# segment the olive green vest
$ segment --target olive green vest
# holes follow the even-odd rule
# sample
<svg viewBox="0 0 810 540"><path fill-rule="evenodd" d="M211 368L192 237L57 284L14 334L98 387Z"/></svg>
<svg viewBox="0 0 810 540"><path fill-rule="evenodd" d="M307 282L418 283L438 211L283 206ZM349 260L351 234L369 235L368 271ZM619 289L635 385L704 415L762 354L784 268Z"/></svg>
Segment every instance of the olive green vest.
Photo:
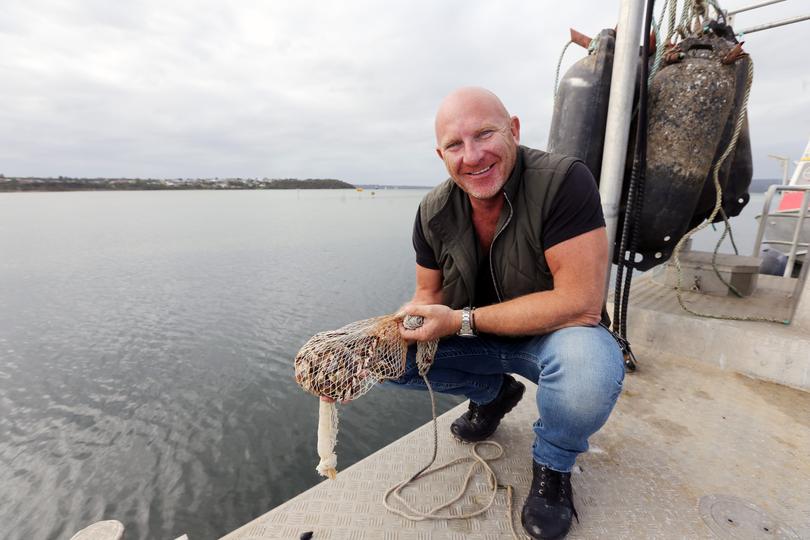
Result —
<svg viewBox="0 0 810 540"><path fill-rule="evenodd" d="M550 153L519 146L515 167L503 188L505 200L489 255L490 270L500 302L534 292L553 289L553 279L545 258L542 240L544 224L554 197L572 165L579 160L572 157ZM472 221L472 210L468 195L459 188L452 179L448 179L426 195L420 206L421 225L427 242L432 248L442 274L443 303L455 309L476 305L475 290L477 267L477 240Z"/></svg>

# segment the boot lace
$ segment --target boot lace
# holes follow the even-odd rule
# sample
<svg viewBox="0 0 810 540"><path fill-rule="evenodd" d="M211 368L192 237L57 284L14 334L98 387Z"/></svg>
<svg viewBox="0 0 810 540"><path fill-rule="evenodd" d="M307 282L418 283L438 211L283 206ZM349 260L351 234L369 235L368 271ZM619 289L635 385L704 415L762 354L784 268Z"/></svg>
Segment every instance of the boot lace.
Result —
<svg viewBox="0 0 810 540"><path fill-rule="evenodd" d="M470 401L468 411L468 417L471 422L475 423L479 421L483 416L482 411L482 406L476 404Z"/></svg>
<svg viewBox="0 0 810 540"><path fill-rule="evenodd" d="M535 480L536 484L534 487L539 495L549 501L556 500L567 505L571 508L573 516L579 521L578 514L573 503L572 492L570 484L570 478L541 464L539 468L540 473Z"/></svg>

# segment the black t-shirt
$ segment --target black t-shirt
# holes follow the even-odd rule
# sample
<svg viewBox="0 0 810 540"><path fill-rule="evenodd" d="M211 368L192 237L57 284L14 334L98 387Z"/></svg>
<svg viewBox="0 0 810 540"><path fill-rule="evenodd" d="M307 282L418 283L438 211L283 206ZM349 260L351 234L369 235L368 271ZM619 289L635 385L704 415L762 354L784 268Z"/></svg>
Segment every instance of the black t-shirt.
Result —
<svg viewBox="0 0 810 540"><path fill-rule="evenodd" d="M572 166L554 198L549 213L543 227L542 243L545 251L555 245L605 225L599 194L595 180L589 169L580 161ZM488 254L478 247L478 268L476 280L476 305L480 307L497 302L497 298L490 275ZM431 269L440 269L432 249L425 238L417 210L413 231L413 244L416 254L416 261L420 266Z"/></svg>

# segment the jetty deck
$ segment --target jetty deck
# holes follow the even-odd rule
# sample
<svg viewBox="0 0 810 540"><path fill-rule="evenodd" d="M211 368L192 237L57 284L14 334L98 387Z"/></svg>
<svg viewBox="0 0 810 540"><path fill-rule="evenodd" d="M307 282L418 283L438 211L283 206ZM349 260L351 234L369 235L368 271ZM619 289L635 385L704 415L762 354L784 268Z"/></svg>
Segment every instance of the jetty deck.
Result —
<svg viewBox="0 0 810 540"><path fill-rule="evenodd" d="M572 478L579 523L574 521L569 538L810 538L810 393L747 377L708 363L641 346L636 349L639 371L627 375L623 393L607 425L591 439L591 449L580 457ZM222 538L226 540L294 539L311 530L314 540L410 539L510 539L505 491L500 491L495 505L482 515L466 520L411 522L386 511L381 501L385 490L421 468L431 457L433 445L431 422L339 473L335 482L328 479ZM506 448L506 456L492 463L501 483L515 486L513 517L517 532L524 538L519 515L530 484L532 424L537 414L533 396L536 386L527 382L528 392L518 407L506 417L494 438ZM406 499L426 509L450 498L460 486L467 469L466 465L430 477L405 491ZM470 446L455 442L449 433L449 424L466 407L462 404L439 418L439 464L469 454ZM454 512L469 512L482 507L488 498L484 476L479 474ZM341 438L353 436L345 430Z"/></svg>

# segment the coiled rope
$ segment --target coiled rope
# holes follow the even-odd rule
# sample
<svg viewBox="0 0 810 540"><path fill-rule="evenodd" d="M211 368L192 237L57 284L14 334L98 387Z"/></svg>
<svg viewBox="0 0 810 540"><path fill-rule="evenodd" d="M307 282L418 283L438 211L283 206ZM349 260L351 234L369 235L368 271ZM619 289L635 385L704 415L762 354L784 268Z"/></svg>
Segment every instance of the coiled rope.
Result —
<svg viewBox="0 0 810 540"><path fill-rule="evenodd" d="M432 387L427 377L439 340L434 341L417 343L417 365L430 397L432 413L433 439L433 448L431 460L416 473L389 488L385 493L382 500L384 506L388 511L411 521L468 519L484 513L490 509L495 502L498 489L505 489L507 493L507 507L509 528L514 539L519 540L513 524L513 511L512 500L514 491L512 486L499 484L497 477L489 463L501 458L505 452L502 446L494 441L482 441L473 443L470 456L457 458L447 463L434 467L438 451L438 430L435 397ZM426 511L415 508L404 499L401 494L402 490L417 480L464 462L472 462L465 477L462 485L454 497L447 501ZM489 486L489 500L483 507L472 512L455 515L440 513L462 498L479 466L484 470ZM421 317L413 317L407 316L403 322L407 329L416 329L422 325ZM485 459L479 452L479 448L485 445L493 446L498 454ZM397 509L388 502L392 496L405 510Z"/></svg>

